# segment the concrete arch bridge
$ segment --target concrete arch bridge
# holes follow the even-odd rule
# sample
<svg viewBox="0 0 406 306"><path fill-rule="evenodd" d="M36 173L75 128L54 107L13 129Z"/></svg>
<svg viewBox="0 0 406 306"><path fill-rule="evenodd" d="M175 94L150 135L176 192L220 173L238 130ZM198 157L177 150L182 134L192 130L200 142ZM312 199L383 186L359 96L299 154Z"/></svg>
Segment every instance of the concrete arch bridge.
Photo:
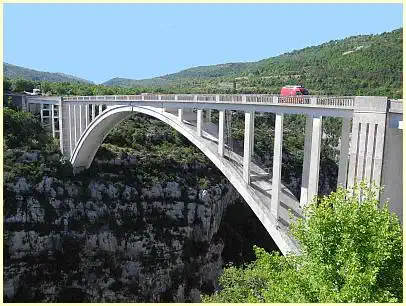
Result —
<svg viewBox="0 0 406 306"><path fill-rule="evenodd" d="M322 118L327 116L342 117L343 123L341 133L338 184L351 189L357 179L386 186L384 193L380 196L382 200L390 198L392 203L391 209L402 216L402 156L403 106L402 101L390 100L385 97L360 96L354 97L330 97L322 96L282 97L274 95L195 95L185 94L171 95L143 94L138 95L104 96L34 97L22 96L22 106L24 110L40 113L41 120L52 132L53 136L59 139L62 153L69 157L76 171L89 167L99 147L112 128L135 112L142 113L158 119L174 128L201 150L221 171L246 201L283 253L298 252L297 246L288 233L290 220L288 214L290 209L297 218L301 216L302 208L317 194L319 174L320 148L322 133ZM281 180L283 125L284 114L306 114L306 121L301 193L299 200L284 186ZM254 123L255 113L275 113L275 129L273 153L273 168L271 177L262 169L251 161L254 144ZM242 153L225 149L225 131L226 113L230 110L244 111L245 115L244 147ZM218 125L211 122L211 110L217 110L219 115Z"/></svg>

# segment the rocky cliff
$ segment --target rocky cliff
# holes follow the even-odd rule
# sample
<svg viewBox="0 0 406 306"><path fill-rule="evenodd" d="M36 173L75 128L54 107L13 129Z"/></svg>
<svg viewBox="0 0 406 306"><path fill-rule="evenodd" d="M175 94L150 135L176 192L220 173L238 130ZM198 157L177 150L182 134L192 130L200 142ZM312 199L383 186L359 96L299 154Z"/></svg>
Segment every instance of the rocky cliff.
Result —
<svg viewBox="0 0 406 306"><path fill-rule="evenodd" d="M137 301L142 302L199 301L201 292L213 291L223 264L221 255L223 248L223 241L215 236L227 207L239 196L217 169L195 149L168 128L163 128L143 117L134 118L112 133L101 149L90 169L74 176L70 165L58 152L56 145L44 132L33 117L27 114L5 109L4 240L4 300L8 302L81 302L85 301L98 302ZM134 139L134 147L120 143L120 139L128 139L130 134ZM131 124L135 125L128 131L122 132Z"/></svg>
<svg viewBox="0 0 406 306"><path fill-rule="evenodd" d="M130 165L115 166L116 173L98 172L93 178L86 173L73 179L65 180L45 176L36 184L22 177L6 184L5 191L15 197L14 210L8 210L5 215L5 264L4 293L6 301L92 301L96 302L135 301L170 302L199 301L201 290L214 290L222 265L221 253L223 249L222 241L212 239L219 227L224 211L238 196L235 190L225 181L220 180L203 188L186 182L180 173L171 181L144 186L138 177L132 184L128 172ZM196 170L180 168L179 172ZM140 167L133 163L132 168Z"/></svg>

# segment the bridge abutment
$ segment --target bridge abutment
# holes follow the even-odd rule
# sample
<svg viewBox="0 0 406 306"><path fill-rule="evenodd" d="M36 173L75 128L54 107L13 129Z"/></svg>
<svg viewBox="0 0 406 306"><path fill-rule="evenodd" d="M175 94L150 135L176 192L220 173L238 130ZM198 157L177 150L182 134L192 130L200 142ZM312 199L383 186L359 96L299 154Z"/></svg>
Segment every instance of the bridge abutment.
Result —
<svg viewBox="0 0 406 306"><path fill-rule="evenodd" d="M382 173L382 169L387 113L388 105L386 97L355 97L353 122L352 127L349 167L348 166L347 188L351 189L356 183L365 180L369 185L372 181L378 186L380 186Z"/></svg>

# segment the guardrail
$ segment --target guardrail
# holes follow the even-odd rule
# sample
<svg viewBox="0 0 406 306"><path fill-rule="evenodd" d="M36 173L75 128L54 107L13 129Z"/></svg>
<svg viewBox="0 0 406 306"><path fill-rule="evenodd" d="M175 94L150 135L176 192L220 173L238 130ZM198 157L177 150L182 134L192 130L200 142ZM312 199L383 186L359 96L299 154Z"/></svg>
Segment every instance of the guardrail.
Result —
<svg viewBox="0 0 406 306"><path fill-rule="evenodd" d="M222 103L226 102L246 104L251 104L255 103L264 104L271 104L302 105L332 108L339 108L354 109L354 97L349 96L343 97L315 96L290 96L268 95L214 95L172 94L142 94L140 95L121 95L99 96L71 96L62 98L65 101L174 101L185 102Z"/></svg>

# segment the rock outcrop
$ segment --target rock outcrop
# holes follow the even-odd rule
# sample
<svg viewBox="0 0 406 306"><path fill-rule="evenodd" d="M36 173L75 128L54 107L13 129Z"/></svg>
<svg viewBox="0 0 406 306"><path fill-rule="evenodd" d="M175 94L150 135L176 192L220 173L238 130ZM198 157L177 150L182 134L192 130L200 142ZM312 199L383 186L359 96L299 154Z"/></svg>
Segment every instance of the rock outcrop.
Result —
<svg viewBox="0 0 406 306"><path fill-rule="evenodd" d="M222 240L212 238L217 233L225 210L239 196L226 180L203 188L178 179L150 185L131 184L123 177L107 180L100 173L96 177L66 181L53 177L43 177L41 181L34 184L25 178L19 178L5 186L8 193L14 195L13 210L7 210L4 217L5 233L4 301L43 301L52 302L65 301L116 302L120 301L183 302L189 301L198 302L202 291L208 292L214 289L223 264L221 254L223 247Z"/></svg>

